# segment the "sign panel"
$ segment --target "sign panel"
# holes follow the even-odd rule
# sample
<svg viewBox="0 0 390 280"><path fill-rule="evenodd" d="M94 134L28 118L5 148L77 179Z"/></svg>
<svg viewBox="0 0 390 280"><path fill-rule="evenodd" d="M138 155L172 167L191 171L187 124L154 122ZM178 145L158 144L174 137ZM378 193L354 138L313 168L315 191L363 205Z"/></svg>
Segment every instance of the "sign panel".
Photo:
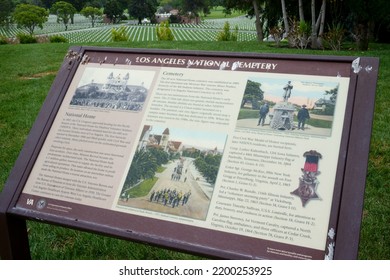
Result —
<svg viewBox="0 0 390 280"><path fill-rule="evenodd" d="M357 78L349 58L314 61L308 58L218 53L200 53L134 50L121 50L86 48L69 54L67 60L73 70L67 86L52 94L60 96L52 121L22 187L21 192L10 212L20 215L112 235L207 255L228 258L302 259L333 259L344 177Z"/></svg>

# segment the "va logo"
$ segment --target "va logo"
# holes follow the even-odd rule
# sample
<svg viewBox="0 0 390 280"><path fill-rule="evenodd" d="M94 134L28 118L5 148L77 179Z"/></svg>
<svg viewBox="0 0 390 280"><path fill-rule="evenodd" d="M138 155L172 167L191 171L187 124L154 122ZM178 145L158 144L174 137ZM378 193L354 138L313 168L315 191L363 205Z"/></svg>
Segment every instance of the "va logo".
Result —
<svg viewBox="0 0 390 280"><path fill-rule="evenodd" d="M45 209L46 204L47 204L45 199L41 199L37 202L37 206L36 204L37 209L42 210L44 207Z"/></svg>

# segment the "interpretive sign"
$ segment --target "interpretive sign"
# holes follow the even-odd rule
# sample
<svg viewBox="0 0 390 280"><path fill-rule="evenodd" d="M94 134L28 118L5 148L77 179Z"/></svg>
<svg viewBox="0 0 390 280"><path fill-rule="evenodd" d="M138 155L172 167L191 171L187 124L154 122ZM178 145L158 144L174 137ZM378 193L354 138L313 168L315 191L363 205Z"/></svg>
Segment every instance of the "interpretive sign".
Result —
<svg viewBox="0 0 390 280"><path fill-rule="evenodd" d="M1 221L3 225L3 258L17 257L12 222L27 219L37 219L47 222L215 257L251 259L327 259L356 257L378 65L376 58L264 55L260 54L93 48L73 48L69 52L2 195Z"/></svg>

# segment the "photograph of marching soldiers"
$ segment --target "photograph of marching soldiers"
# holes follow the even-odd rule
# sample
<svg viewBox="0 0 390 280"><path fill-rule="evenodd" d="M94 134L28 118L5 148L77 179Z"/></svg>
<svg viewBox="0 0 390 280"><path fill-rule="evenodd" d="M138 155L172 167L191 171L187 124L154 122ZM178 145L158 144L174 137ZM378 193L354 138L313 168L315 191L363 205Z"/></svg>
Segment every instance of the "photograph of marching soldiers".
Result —
<svg viewBox="0 0 390 280"><path fill-rule="evenodd" d="M118 201L118 206L123 206L143 209L202 220L206 218L218 173L225 145L227 135L223 133L201 131L179 128L145 125L140 136L138 145L135 153Z"/></svg>
<svg viewBox="0 0 390 280"><path fill-rule="evenodd" d="M78 87L75 92L69 105L78 106L83 106L114 110L120 110L141 111L148 93L148 86L152 77L149 72L144 75L139 71L135 71L116 69L109 69L87 68Z"/></svg>
<svg viewBox="0 0 390 280"><path fill-rule="evenodd" d="M330 136L339 87L339 83L335 82L304 80L290 80L283 78L275 79L254 77L248 79L241 105L240 111L237 122L237 126L241 127L257 129L267 129L277 131L287 131L295 133L320 135L325 136Z"/></svg>

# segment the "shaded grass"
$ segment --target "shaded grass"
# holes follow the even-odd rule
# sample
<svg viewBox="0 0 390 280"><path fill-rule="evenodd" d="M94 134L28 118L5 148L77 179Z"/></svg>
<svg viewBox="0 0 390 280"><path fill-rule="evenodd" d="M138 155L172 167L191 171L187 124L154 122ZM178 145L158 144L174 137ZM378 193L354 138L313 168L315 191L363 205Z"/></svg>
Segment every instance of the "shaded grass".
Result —
<svg viewBox="0 0 390 280"><path fill-rule="evenodd" d="M232 10L231 13L232 14L225 14L224 12L224 8L220 6L216 7L215 7L210 10L210 14L209 14L203 17L208 20L210 19L215 19L232 18L237 17L243 15L245 15L240 11L236 10Z"/></svg>
<svg viewBox="0 0 390 280"><path fill-rule="evenodd" d="M373 44L369 52L345 51L338 52L330 51L317 51L276 48L270 45L252 42L136 42L124 43L93 43L89 45L126 48L149 48L246 52L333 55L372 56L380 58L381 64L377 89L375 110L368 169L359 253L359 259L390 259L390 111L390 85L387 80L390 75L390 46ZM67 51L70 44L35 44L33 45L0 45L0 54L0 190L1 190L12 168L44 100ZM196 259L195 255L180 253L165 249L157 249L153 246L112 238L30 221L28 225L32 256L35 259Z"/></svg>

